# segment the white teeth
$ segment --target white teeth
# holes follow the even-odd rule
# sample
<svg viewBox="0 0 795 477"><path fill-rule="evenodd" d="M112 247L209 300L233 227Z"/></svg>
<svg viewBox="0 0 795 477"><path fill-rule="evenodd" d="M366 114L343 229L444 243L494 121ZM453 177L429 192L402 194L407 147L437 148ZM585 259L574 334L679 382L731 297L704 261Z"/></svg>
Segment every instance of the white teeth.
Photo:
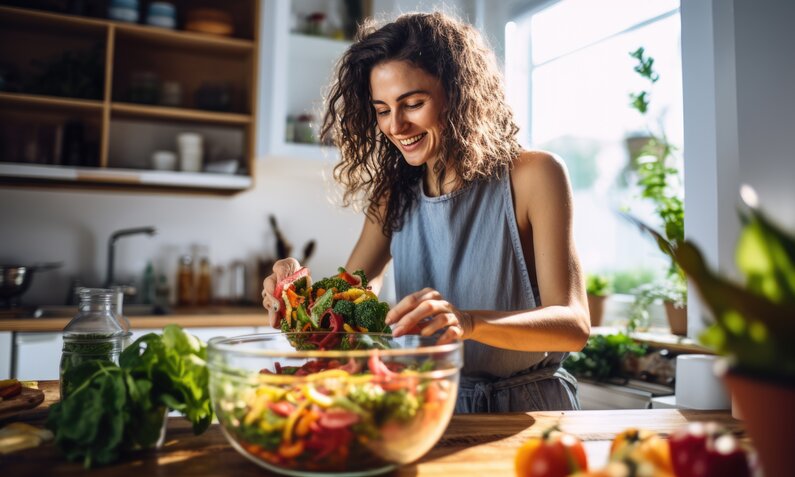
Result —
<svg viewBox="0 0 795 477"><path fill-rule="evenodd" d="M399 141L402 145L407 146L412 144L420 140L425 135L424 133L413 137Z"/></svg>

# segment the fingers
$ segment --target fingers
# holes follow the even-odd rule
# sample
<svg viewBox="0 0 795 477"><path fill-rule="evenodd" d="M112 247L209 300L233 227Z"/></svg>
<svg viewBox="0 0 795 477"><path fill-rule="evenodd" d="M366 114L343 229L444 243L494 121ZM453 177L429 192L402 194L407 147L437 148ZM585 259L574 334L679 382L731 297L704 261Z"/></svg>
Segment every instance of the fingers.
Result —
<svg viewBox="0 0 795 477"><path fill-rule="evenodd" d="M441 335L437 341L436 345L441 345L449 343L458 340L463 339L463 332L461 328L457 326L451 326Z"/></svg>
<svg viewBox="0 0 795 477"><path fill-rule="evenodd" d="M290 257L282 259L275 262L273 266L273 271L276 276L276 281L281 280L292 274L301 268L300 263L295 258Z"/></svg>
<svg viewBox="0 0 795 477"><path fill-rule="evenodd" d="M300 263L295 259L290 257L285 259L279 260L273 264L273 273L263 280L262 298L263 298L262 304L268 315L270 326L275 327L278 323L278 311L280 306L280 302L279 298L273 296L278 281L282 280L301 268Z"/></svg>
<svg viewBox="0 0 795 477"><path fill-rule="evenodd" d="M438 300L442 298L441 294L435 290L430 288L426 288L406 296L387 313L386 322L389 325L393 324L399 321L403 321L403 317L416 308L422 303L427 300ZM427 314L418 319L431 315Z"/></svg>
<svg viewBox="0 0 795 477"><path fill-rule="evenodd" d="M410 311L400 318L393 329L393 333L404 334L424 319L428 317L433 317L429 324L423 328L423 332L429 327L434 327L433 332L444 326L448 326L447 319L443 317L449 314L454 318L453 309L449 302L442 300L425 300L420 303ZM439 325L438 321L445 321Z"/></svg>
<svg viewBox="0 0 795 477"><path fill-rule="evenodd" d="M387 324L392 325L392 335L397 337L407 334L419 334L425 337L430 336L444 329L439 342L444 343L462 339L471 332L471 318L468 313L457 310L452 304L445 300L439 292L430 288L426 288L406 296L396 306L391 309L386 318Z"/></svg>

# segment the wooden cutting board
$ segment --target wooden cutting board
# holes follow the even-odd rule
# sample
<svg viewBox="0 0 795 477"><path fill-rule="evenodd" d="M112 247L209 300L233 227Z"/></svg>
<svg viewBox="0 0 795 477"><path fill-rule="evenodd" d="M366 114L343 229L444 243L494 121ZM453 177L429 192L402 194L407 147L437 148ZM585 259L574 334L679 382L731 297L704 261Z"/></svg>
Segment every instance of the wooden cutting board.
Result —
<svg viewBox="0 0 795 477"><path fill-rule="evenodd" d="M36 389L23 386L19 395L9 398L4 398L0 403L0 420L5 419L25 410L34 408L43 402L45 396L43 391Z"/></svg>

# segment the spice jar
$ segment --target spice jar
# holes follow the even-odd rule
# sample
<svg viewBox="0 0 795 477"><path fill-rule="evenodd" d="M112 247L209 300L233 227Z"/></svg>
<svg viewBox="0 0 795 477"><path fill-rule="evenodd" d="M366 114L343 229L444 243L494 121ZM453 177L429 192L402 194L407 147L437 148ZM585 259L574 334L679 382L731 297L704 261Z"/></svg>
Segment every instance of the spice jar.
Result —
<svg viewBox="0 0 795 477"><path fill-rule="evenodd" d="M180 259L177 277L177 304L181 306L189 306L194 304L194 281L193 258L189 255L183 255Z"/></svg>
<svg viewBox="0 0 795 477"><path fill-rule="evenodd" d="M196 304L199 306L205 306L210 304L211 298L211 272L209 262L207 257L203 257L200 261L197 284L196 295Z"/></svg>
<svg viewBox="0 0 795 477"><path fill-rule="evenodd" d="M73 381L72 370L88 361L99 360L118 364L119 356L123 348L124 342L129 339L131 333L123 328L115 313L114 304L114 291L109 289L84 288L79 291L79 311L63 330L63 345L60 366L60 387L62 400L66 397L80 385L83 379Z"/></svg>

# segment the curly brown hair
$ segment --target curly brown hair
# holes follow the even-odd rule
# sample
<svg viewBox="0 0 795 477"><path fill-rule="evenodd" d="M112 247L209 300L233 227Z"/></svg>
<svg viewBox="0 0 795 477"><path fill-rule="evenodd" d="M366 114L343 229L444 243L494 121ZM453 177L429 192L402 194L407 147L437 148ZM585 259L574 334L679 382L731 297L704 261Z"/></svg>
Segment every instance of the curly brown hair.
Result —
<svg viewBox="0 0 795 477"><path fill-rule="evenodd" d="M331 140L339 147L341 159L334 169L334 177L344 188L343 203L346 207L363 199L367 216L380 221L384 233L389 236L402 227L404 217L416 200L415 186L423 176L426 166L413 167L404 160L400 151L379 129L371 102L370 73L376 65L389 61L407 61L439 79L446 94L446 108L443 114L444 137L440 146L440 159L434 169L441 187L447 172L452 169L460 185L464 186L480 178L497 176L521 151L516 137L518 130L506 101L501 77L494 54L474 27L442 13L407 13L380 27L373 20L361 25L353 44L339 60L336 75L328 94L321 136L325 140Z"/></svg>

